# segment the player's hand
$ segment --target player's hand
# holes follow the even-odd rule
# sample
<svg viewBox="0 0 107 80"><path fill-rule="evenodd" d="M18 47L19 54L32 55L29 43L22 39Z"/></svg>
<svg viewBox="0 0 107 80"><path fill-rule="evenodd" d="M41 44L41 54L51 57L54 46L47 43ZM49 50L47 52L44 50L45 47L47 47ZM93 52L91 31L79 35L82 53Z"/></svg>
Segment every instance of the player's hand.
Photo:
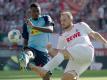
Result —
<svg viewBox="0 0 107 80"><path fill-rule="evenodd" d="M52 47L52 44L50 43L48 43L46 47L49 51Z"/></svg>
<svg viewBox="0 0 107 80"><path fill-rule="evenodd" d="M65 49L60 50L62 49L59 50L61 54L63 54L65 59L69 59L70 57L74 58L70 55L70 53Z"/></svg>
<svg viewBox="0 0 107 80"><path fill-rule="evenodd" d="M28 20L27 21L27 25L31 27L33 27L34 26L32 22Z"/></svg>

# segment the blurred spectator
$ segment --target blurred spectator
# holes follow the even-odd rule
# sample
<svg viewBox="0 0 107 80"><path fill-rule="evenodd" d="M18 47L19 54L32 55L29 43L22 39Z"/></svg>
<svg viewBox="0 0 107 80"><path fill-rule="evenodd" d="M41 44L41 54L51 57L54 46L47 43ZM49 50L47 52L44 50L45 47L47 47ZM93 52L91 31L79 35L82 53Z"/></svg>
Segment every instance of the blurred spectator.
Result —
<svg viewBox="0 0 107 80"><path fill-rule="evenodd" d="M104 15L104 5L100 5L98 8L98 15L97 13L98 17L98 26L101 31L103 28Z"/></svg>

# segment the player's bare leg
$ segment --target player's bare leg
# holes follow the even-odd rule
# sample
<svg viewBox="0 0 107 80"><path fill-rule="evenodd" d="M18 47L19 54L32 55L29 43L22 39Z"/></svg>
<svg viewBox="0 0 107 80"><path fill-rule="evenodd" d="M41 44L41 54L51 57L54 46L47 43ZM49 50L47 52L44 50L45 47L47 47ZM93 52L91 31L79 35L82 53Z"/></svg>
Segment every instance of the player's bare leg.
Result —
<svg viewBox="0 0 107 80"><path fill-rule="evenodd" d="M65 72L62 77L61 80L78 80L78 76L76 72L74 71L68 71L70 72ZM67 59L72 58L73 60L73 58L71 54L65 49L66 50L61 50L62 55L63 54L65 59Z"/></svg>
<svg viewBox="0 0 107 80"><path fill-rule="evenodd" d="M63 53L59 53L50 61L42 68L43 67L38 67L31 64L29 64L29 66L31 69L42 77L44 77L48 71L51 71L59 65L64 59L65 57L65 59L69 59L69 54L67 50L62 50L61 52ZM63 57L63 55L64 55L64 56Z"/></svg>
<svg viewBox="0 0 107 80"><path fill-rule="evenodd" d="M43 77L43 80L49 80L49 79L51 75L52 74L48 71L50 71L57 67L64 59L65 57L65 59L69 59L70 55L68 51L66 50L61 50L56 56L43 67L39 67L32 64L29 64L29 68L30 67L32 71L36 72L42 79Z"/></svg>
<svg viewBox="0 0 107 80"><path fill-rule="evenodd" d="M71 71L67 72L65 72L62 77L61 80L78 80L78 75L75 73L77 72Z"/></svg>
<svg viewBox="0 0 107 80"><path fill-rule="evenodd" d="M64 59L63 55L60 53L56 56L43 67L38 67L31 64L29 64L29 68L30 67L32 71L36 72L42 79L43 77L43 80L50 80L51 75L50 71L52 70L60 64Z"/></svg>
<svg viewBox="0 0 107 80"><path fill-rule="evenodd" d="M47 75L48 71L43 69L42 67L39 67L32 64L29 64L29 68L30 67L32 71L36 72L41 78L43 78Z"/></svg>
<svg viewBox="0 0 107 80"><path fill-rule="evenodd" d="M30 67L32 71L36 72L39 76L45 80L50 80L46 78L49 78L51 75L52 74L48 71L51 71L55 68L64 60L64 56L60 53L59 53L51 60L43 67L38 67L32 64L29 64L29 68Z"/></svg>

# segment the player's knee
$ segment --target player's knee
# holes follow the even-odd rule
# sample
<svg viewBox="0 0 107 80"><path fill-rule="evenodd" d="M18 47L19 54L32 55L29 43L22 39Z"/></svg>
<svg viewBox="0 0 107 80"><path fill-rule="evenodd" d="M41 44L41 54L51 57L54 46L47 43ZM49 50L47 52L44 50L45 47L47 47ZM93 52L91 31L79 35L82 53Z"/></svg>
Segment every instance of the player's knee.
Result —
<svg viewBox="0 0 107 80"><path fill-rule="evenodd" d="M30 59L34 59L35 58L32 51L28 50L25 51L25 52L29 57Z"/></svg>
<svg viewBox="0 0 107 80"><path fill-rule="evenodd" d="M65 73L64 73L61 79L62 80L78 80L78 78L76 74L67 72Z"/></svg>

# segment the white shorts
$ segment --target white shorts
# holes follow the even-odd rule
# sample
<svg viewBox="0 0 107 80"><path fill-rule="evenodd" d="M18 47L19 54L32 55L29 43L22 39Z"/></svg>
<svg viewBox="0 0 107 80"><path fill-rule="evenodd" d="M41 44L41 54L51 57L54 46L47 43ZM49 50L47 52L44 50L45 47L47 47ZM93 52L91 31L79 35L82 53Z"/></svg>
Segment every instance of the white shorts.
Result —
<svg viewBox="0 0 107 80"><path fill-rule="evenodd" d="M72 57L70 57L70 58L64 72L74 71L79 75L85 71L89 66L93 60L94 54L94 50L93 46L86 44L78 44L72 47L68 47L67 49L69 53L70 53Z"/></svg>

